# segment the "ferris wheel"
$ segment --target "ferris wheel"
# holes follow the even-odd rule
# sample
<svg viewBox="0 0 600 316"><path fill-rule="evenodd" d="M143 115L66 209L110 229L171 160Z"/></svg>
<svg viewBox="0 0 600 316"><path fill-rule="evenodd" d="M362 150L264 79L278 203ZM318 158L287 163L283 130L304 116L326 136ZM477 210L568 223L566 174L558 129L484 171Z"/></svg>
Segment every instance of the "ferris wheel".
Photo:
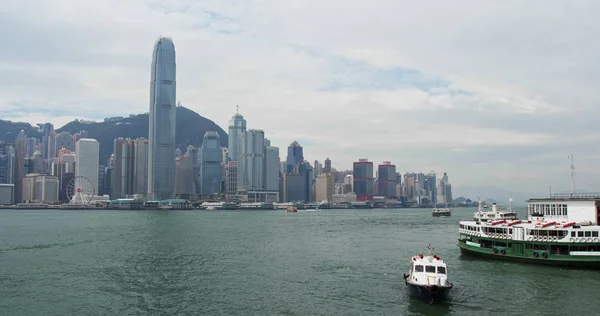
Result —
<svg viewBox="0 0 600 316"><path fill-rule="evenodd" d="M94 196L94 186L91 180L84 176L77 176L72 179L68 182L66 189L66 195L69 200L69 204L89 204Z"/></svg>

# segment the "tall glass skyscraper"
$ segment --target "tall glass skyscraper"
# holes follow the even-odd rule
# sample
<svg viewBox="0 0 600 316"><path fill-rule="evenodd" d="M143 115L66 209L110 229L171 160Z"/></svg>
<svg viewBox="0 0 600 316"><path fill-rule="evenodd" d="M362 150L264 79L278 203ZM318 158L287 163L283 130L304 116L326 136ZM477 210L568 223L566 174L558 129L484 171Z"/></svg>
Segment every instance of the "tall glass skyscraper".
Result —
<svg viewBox="0 0 600 316"><path fill-rule="evenodd" d="M246 132L246 121L240 113L236 113L231 119L229 123L228 148L228 159L238 161L239 158L240 136Z"/></svg>
<svg viewBox="0 0 600 316"><path fill-rule="evenodd" d="M222 157L220 143L220 139L218 133L214 131L207 131L204 136L202 146L200 150L201 170L201 195L209 195L218 194L221 192L222 170L221 159Z"/></svg>
<svg viewBox="0 0 600 316"><path fill-rule="evenodd" d="M174 45L171 39L163 37L156 42L153 52L151 75L149 122L148 193L149 198L156 200L172 199L175 194L175 146L176 102L176 62Z"/></svg>

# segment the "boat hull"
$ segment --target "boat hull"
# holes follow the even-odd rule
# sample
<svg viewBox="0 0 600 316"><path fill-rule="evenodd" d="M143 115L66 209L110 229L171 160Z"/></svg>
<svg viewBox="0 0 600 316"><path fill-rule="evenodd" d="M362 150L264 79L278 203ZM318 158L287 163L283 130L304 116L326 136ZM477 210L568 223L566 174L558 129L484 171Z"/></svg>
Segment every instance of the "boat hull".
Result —
<svg viewBox="0 0 600 316"><path fill-rule="evenodd" d="M500 252L493 252L492 249L475 247L459 241L458 246L463 254L486 259L508 261L522 263L541 265L573 268L594 269L600 269L600 257L596 256L549 256L545 258L540 256L536 257L528 254L516 255L508 253L503 254Z"/></svg>
<svg viewBox="0 0 600 316"><path fill-rule="evenodd" d="M425 302L432 303L436 301L440 301L446 299L451 287L446 287L434 285L422 285L406 282L407 289L410 296L424 300Z"/></svg>

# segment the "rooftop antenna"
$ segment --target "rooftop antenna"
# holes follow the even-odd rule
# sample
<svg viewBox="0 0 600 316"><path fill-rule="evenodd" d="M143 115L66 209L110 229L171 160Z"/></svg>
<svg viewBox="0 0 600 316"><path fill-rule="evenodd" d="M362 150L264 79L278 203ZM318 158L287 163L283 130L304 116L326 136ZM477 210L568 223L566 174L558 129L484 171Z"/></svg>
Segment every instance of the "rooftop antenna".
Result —
<svg viewBox="0 0 600 316"><path fill-rule="evenodd" d="M573 163L573 154L570 154L569 156L571 164L570 163L571 177L571 194L572 196L575 192L574 175L575 167Z"/></svg>
<svg viewBox="0 0 600 316"><path fill-rule="evenodd" d="M239 104L237 100L236 101L236 114L239 114Z"/></svg>

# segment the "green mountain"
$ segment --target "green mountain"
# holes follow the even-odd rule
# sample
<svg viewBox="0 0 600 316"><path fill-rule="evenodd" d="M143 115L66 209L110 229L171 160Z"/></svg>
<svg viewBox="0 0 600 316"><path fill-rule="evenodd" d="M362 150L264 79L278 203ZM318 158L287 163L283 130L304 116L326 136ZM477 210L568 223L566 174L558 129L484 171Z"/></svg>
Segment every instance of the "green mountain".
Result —
<svg viewBox="0 0 600 316"><path fill-rule="evenodd" d="M96 122L79 120L75 120L58 129L57 132L67 131L73 134L83 130L88 131L88 137L96 139L100 144L100 164L106 164L107 160L113 152L113 140L120 137L129 138L148 137L148 113L127 116L125 117L113 117L104 119L102 122ZM212 121L183 106L176 106L176 139L177 147L185 152L188 145L192 145L197 147L201 145L204 134L208 131L217 131L220 137L221 146L227 147L228 143L228 136L225 131ZM20 129L25 129L28 137L34 137L41 138L41 134L37 126L32 126L27 123L17 123L0 120L0 139L13 144Z"/></svg>

